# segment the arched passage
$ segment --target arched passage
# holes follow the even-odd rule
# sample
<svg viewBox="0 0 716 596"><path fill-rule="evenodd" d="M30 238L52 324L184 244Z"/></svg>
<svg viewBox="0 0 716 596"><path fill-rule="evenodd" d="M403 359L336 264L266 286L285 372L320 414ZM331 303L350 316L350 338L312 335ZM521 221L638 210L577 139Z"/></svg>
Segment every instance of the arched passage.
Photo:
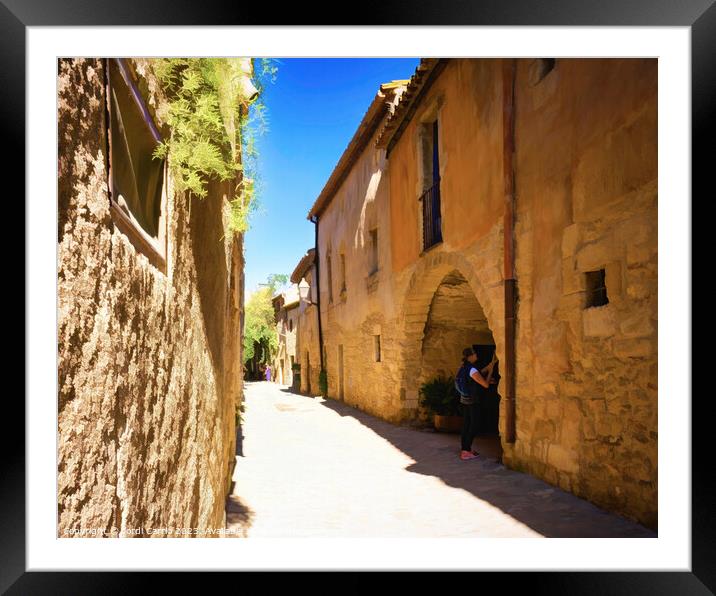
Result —
<svg viewBox="0 0 716 596"><path fill-rule="evenodd" d="M404 407L417 415L417 401L420 384L441 374L452 377L460 362L462 349L469 345L478 346L494 346L498 359L503 360L504 324L501 283L485 288L469 261L459 253L437 253L423 259L412 275L405 294L402 337L401 362L403 366L401 378L405 402ZM481 356L485 357L490 350L483 348Z"/></svg>
<svg viewBox="0 0 716 596"><path fill-rule="evenodd" d="M438 376L445 377L453 376L461 358L463 348L474 345L494 345L494 338L483 309L460 271L454 270L446 275L441 281L432 298L425 325L421 349L421 361L419 385Z"/></svg>

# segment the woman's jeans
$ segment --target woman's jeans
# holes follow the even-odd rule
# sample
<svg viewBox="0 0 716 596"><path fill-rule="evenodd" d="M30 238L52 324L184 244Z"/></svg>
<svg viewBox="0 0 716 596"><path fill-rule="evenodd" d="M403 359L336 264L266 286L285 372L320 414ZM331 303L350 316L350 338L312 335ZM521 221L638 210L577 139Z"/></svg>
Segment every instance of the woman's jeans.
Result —
<svg viewBox="0 0 716 596"><path fill-rule="evenodd" d="M478 412L477 399L472 405L460 404L463 417L463 424L461 436L461 447L463 451L471 451L472 443L473 439L477 432L477 420Z"/></svg>

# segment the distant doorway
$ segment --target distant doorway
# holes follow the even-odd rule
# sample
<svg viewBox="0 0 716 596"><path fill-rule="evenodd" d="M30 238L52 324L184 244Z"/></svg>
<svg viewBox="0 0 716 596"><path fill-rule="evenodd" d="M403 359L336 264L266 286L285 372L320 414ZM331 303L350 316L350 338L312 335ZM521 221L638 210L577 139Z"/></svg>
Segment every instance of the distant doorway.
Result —
<svg viewBox="0 0 716 596"><path fill-rule="evenodd" d="M344 366L343 349L343 345L338 345L338 394L339 400L344 401Z"/></svg>
<svg viewBox="0 0 716 596"><path fill-rule="evenodd" d="M310 396L311 392L311 369L309 352L306 350L306 391Z"/></svg>
<svg viewBox="0 0 716 596"><path fill-rule="evenodd" d="M500 397L497 391L500 378L499 371L499 361L493 369L493 379L498 382L492 385L481 393L478 405L478 435L485 436L498 436L499 432L498 428L499 422L499 405ZM476 352L478 357L477 362L477 368L481 369L489 364L495 351L495 344L473 344L472 347Z"/></svg>

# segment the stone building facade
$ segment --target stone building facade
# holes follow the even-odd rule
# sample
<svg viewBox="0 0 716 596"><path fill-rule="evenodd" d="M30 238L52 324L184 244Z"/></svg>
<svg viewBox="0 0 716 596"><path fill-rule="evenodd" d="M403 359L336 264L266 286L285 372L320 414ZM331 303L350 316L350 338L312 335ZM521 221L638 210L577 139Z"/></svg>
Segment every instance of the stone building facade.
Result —
<svg viewBox="0 0 716 596"><path fill-rule="evenodd" d="M241 235L228 233L228 202L237 181L212 182L203 201L175 191L170 169L148 157L158 138L171 133L156 112L162 94L148 60L64 59L58 63L58 387L58 531L103 530L123 536L147 535L148 529L169 527L214 530L224 528L224 505L235 461L235 414L241 395L241 324L243 304L243 256Z"/></svg>
<svg viewBox="0 0 716 596"><path fill-rule="evenodd" d="M310 249L297 265L289 279L298 289L300 300L297 312L296 352L298 355L301 368L301 377L300 392L306 395L316 395L320 394L319 380L321 365L321 359L318 324L318 298L316 284L315 249Z"/></svg>
<svg viewBox="0 0 716 596"><path fill-rule="evenodd" d="M296 339L299 318L298 314L299 300L298 287L292 286L285 291L275 296L272 300L274 309L278 342L278 349L272 363L272 379L277 383L290 386L294 385L294 372L295 365L301 366L297 356Z"/></svg>
<svg viewBox="0 0 716 596"><path fill-rule="evenodd" d="M395 107L408 81L396 81L381 87L363 118L354 136L309 214L318 227L318 256L320 267L320 305L323 330L324 367L327 373L328 395L393 421L399 421L402 415L397 363L399 311L393 290L390 226L390 203L386 151L374 149L380 129ZM380 346L379 358L375 351Z"/></svg>
<svg viewBox="0 0 716 596"><path fill-rule="evenodd" d="M321 312L329 395L394 422L420 419L419 387L426 380L455 373L463 347L473 344L495 352L501 365L500 395L512 382L515 400L500 400L498 421L504 462L653 528L657 526L657 61L652 59L423 59L411 80L381 89L308 217L317 222ZM513 282L516 288L514 357L508 360L509 314L506 291Z"/></svg>

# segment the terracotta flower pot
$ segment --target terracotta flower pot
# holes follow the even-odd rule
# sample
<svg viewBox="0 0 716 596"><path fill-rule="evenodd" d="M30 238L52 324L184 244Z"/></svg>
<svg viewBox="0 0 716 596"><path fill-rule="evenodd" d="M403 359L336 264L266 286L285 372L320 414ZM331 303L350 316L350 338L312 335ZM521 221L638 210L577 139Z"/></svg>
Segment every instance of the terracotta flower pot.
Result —
<svg viewBox="0 0 716 596"><path fill-rule="evenodd" d="M456 433L460 433L462 429L463 420L462 416L449 415L447 416L434 414L434 427L439 432Z"/></svg>

